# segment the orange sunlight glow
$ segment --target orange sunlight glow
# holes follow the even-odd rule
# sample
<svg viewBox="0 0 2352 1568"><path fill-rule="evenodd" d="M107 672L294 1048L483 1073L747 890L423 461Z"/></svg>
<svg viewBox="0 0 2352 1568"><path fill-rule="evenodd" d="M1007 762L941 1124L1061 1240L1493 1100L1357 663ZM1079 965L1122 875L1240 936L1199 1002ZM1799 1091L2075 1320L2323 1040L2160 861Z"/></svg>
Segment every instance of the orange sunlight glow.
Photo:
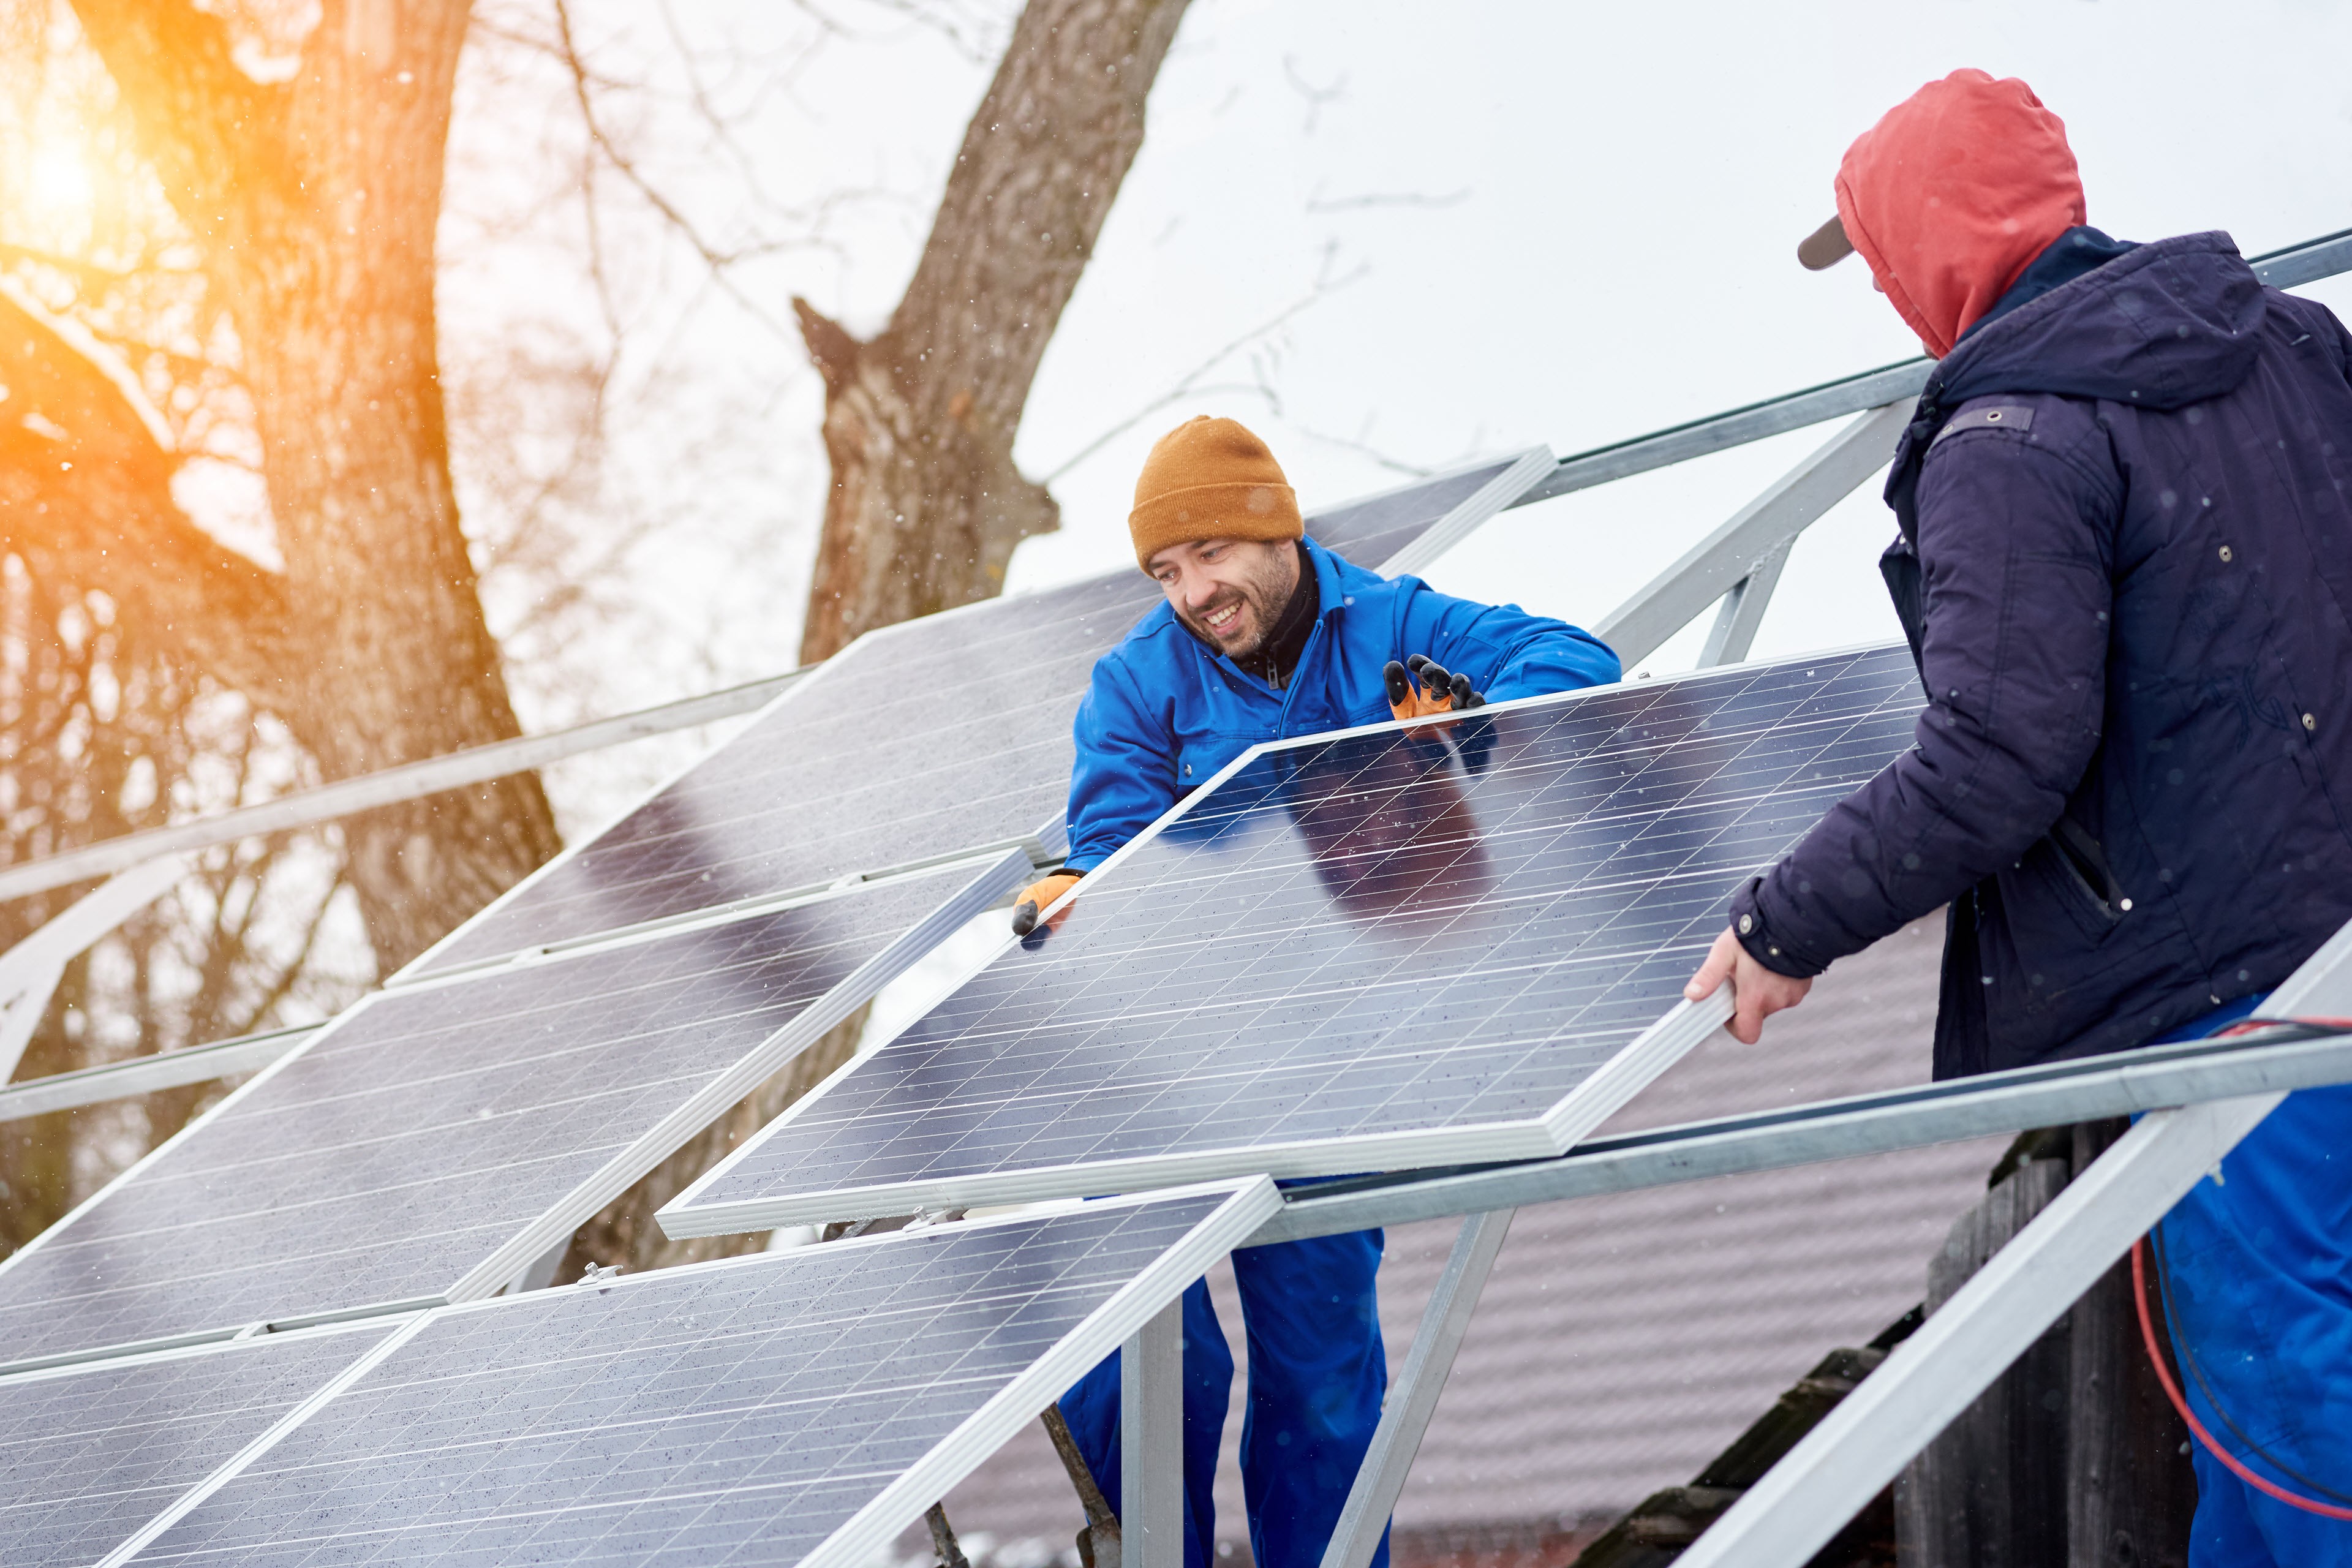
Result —
<svg viewBox="0 0 2352 1568"><path fill-rule="evenodd" d="M87 215L96 194L85 162L79 152L70 145L47 141L32 151L28 170L31 204L47 218L68 218Z"/></svg>

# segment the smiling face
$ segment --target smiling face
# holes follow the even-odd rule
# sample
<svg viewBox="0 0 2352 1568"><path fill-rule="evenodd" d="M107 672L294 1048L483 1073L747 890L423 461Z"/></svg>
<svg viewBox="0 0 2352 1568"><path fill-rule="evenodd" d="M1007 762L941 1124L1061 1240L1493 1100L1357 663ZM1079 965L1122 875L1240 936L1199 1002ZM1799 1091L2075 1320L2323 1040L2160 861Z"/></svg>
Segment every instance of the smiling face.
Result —
<svg viewBox="0 0 2352 1568"><path fill-rule="evenodd" d="M1244 658L1258 651L1273 630L1298 582L1298 548L1292 541L1213 540L1172 544L1152 555L1147 566L1181 620L1212 647L1230 658Z"/></svg>

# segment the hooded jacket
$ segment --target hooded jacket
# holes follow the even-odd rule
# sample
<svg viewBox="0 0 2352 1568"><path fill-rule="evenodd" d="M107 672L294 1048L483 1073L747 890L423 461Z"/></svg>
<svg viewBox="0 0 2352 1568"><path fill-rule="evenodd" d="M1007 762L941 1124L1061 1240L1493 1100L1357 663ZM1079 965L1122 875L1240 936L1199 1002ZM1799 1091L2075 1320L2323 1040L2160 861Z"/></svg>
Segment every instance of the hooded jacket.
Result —
<svg viewBox="0 0 2352 1568"><path fill-rule="evenodd" d="M1068 805L1069 870L1088 871L1255 742L1391 721L1381 670L1387 662L1423 653L1494 700L1566 690L1619 679L1620 663L1606 645L1577 627L1507 605L1482 605L1437 593L1415 576L1387 579L1335 555L1310 539L1304 545L1315 578L1319 609L1289 679L1280 690L1205 646L1161 602L1097 663L1073 726L1076 754Z"/></svg>
<svg viewBox="0 0 2352 1568"><path fill-rule="evenodd" d="M1841 224L1891 303L1934 356L1941 357L2002 299L2027 267L2059 236L2086 221L2080 176L2062 123L2022 80L1964 68L1919 89L1854 142L1842 162L1834 188Z"/></svg>
<svg viewBox="0 0 2352 1568"><path fill-rule="evenodd" d="M1929 698L1912 750L1826 816L1788 857L1735 897L1733 927L1759 963L1803 976L1950 902L1935 1070L1943 1078L2134 1047L2236 997L2273 988L2352 913L2352 337L2326 308L2263 287L2225 235L2202 233L2139 247L1985 321L1935 368L1886 485L1903 534L1885 563Z"/></svg>

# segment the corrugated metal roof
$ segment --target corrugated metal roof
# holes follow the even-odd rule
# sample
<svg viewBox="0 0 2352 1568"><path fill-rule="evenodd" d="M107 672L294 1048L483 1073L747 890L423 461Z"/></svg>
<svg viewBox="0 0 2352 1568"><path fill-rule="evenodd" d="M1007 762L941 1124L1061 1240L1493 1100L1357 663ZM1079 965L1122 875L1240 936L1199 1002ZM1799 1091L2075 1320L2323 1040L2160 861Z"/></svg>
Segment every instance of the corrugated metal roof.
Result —
<svg viewBox="0 0 2352 1568"><path fill-rule="evenodd" d="M1833 1345L1863 1343L1923 1296L1926 1265L1955 1215L1975 1201L2003 1139L1542 1206L1517 1215L1396 1511L1398 1529L1435 1540L1527 1535L1621 1513L1656 1488L1685 1481ZM1899 1086L1927 1079L1942 921L1922 921L1832 970L1800 1010L1775 1019L1752 1048L1719 1036L1670 1071L1609 1125L1615 1131ZM1031 1427L946 1500L955 1526L1014 1565L1061 1552L1081 1521L1076 1500L1042 1432ZM1456 1227L1451 1221L1392 1230L1381 1281L1391 1367L1399 1366ZM1248 1549L1234 1449L1240 1430L1239 1378L1219 1484L1218 1537ZM1211 1277L1238 1361L1244 1352L1228 1269Z"/></svg>

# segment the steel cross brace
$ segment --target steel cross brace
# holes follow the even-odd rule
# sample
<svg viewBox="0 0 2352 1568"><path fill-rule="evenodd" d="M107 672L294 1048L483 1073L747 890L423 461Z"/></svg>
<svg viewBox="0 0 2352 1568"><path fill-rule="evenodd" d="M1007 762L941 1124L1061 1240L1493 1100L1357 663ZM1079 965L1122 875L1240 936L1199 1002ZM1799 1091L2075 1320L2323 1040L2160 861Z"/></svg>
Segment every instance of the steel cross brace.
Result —
<svg viewBox="0 0 2352 1568"><path fill-rule="evenodd" d="M1800 1568L1987 1387L2285 1097L2274 1092L2150 1113L2089 1167L1697 1540L1679 1561L1679 1568Z"/></svg>
<svg viewBox="0 0 2352 1568"><path fill-rule="evenodd" d="M1475 1309L1480 1291L1505 1239L1514 1211L1505 1209L1472 1215L1465 1223L1423 1316L1401 1374L1386 1394L1379 1424L1318 1568L1370 1568Z"/></svg>
<svg viewBox="0 0 2352 1568"><path fill-rule="evenodd" d="M1629 668L1649 656L1711 604L1730 596L1714 644L1720 663L1743 656L1788 551L1797 536L1887 463L1916 401L1906 396L1861 415L1595 626L1594 630ZM1736 654L1723 654L1736 637L1740 645ZM1742 604L1753 596L1754 608L1743 615Z"/></svg>
<svg viewBox="0 0 2352 1568"><path fill-rule="evenodd" d="M69 962L174 885L187 870L188 856L173 854L157 857L110 878L0 955L0 1084L12 1075Z"/></svg>

